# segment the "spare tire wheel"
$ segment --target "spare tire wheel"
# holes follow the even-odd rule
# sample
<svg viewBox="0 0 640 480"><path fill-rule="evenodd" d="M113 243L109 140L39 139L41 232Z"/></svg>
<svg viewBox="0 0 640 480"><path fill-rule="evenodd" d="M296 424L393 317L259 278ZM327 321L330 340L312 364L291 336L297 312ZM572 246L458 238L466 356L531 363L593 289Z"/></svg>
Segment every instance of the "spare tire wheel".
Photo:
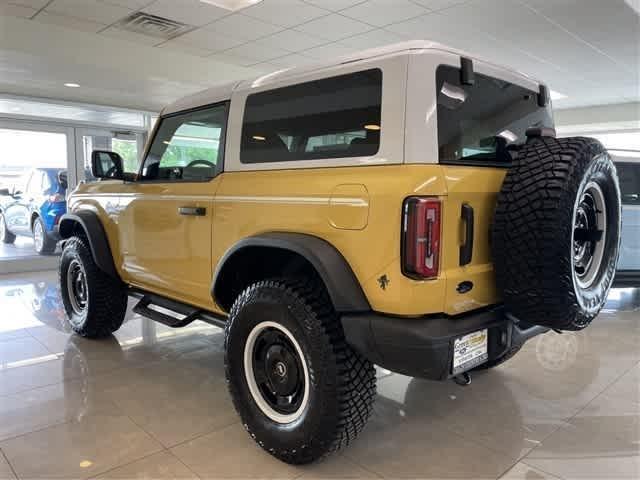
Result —
<svg viewBox="0 0 640 480"><path fill-rule="evenodd" d="M497 285L502 294L507 311L522 320L560 330L579 330L589 325L604 305L615 274L619 248L620 218L620 193L617 174L614 165L604 147L596 139L579 137L558 139L550 137L537 137L529 140L523 147L513 165L507 173L498 197L492 234L492 249Z"/></svg>

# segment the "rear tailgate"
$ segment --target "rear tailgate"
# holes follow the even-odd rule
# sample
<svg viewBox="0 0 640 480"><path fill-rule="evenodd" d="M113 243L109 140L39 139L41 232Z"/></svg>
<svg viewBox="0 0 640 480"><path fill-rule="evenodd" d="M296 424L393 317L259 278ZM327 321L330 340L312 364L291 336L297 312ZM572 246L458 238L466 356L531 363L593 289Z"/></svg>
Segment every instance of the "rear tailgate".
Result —
<svg viewBox="0 0 640 480"><path fill-rule="evenodd" d="M490 252L490 234L493 215L498 193L507 169L466 166L445 166L448 195L445 202L443 215L442 272L446 278L446 290L445 313L454 315L499 302L500 298L496 291ZM471 229L470 222L471 217L473 225L472 244L468 247L472 256L465 258L464 248L467 238L467 229Z"/></svg>

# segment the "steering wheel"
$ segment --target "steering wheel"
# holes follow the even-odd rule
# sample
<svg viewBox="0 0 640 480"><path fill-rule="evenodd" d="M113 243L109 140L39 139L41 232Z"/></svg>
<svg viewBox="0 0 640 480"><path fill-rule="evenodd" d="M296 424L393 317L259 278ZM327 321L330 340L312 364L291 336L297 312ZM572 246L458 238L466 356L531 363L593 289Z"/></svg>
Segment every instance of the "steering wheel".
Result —
<svg viewBox="0 0 640 480"><path fill-rule="evenodd" d="M187 168L193 167L199 165L200 165L212 168L215 168L215 164L211 162L201 159L197 159L192 161L184 167Z"/></svg>

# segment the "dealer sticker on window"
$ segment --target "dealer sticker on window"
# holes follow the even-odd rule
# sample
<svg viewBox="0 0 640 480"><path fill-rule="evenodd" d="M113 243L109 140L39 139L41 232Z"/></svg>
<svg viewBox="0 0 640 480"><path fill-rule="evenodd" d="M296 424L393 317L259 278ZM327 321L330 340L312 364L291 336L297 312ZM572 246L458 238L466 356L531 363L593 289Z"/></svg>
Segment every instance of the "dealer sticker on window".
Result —
<svg viewBox="0 0 640 480"><path fill-rule="evenodd" d="M452 374L455 375L464 372L481 364L488 360L488 331L485 329L480 331L474 332L458 338L454 342L454 349Z"/></svg>

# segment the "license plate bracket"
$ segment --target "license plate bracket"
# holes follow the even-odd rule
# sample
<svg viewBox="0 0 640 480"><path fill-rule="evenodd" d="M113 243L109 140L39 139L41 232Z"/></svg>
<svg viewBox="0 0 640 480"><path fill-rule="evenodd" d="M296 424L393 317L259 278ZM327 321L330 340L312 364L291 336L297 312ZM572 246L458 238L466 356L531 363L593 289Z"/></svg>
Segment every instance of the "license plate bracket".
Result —
<svg viewBox="0 0 640 480"><path fill-rule="evenodd" d="M452 375L457 375L471 369L484 363L488 360L488 329L476 331L454 339L453 344Z"/></svg>

